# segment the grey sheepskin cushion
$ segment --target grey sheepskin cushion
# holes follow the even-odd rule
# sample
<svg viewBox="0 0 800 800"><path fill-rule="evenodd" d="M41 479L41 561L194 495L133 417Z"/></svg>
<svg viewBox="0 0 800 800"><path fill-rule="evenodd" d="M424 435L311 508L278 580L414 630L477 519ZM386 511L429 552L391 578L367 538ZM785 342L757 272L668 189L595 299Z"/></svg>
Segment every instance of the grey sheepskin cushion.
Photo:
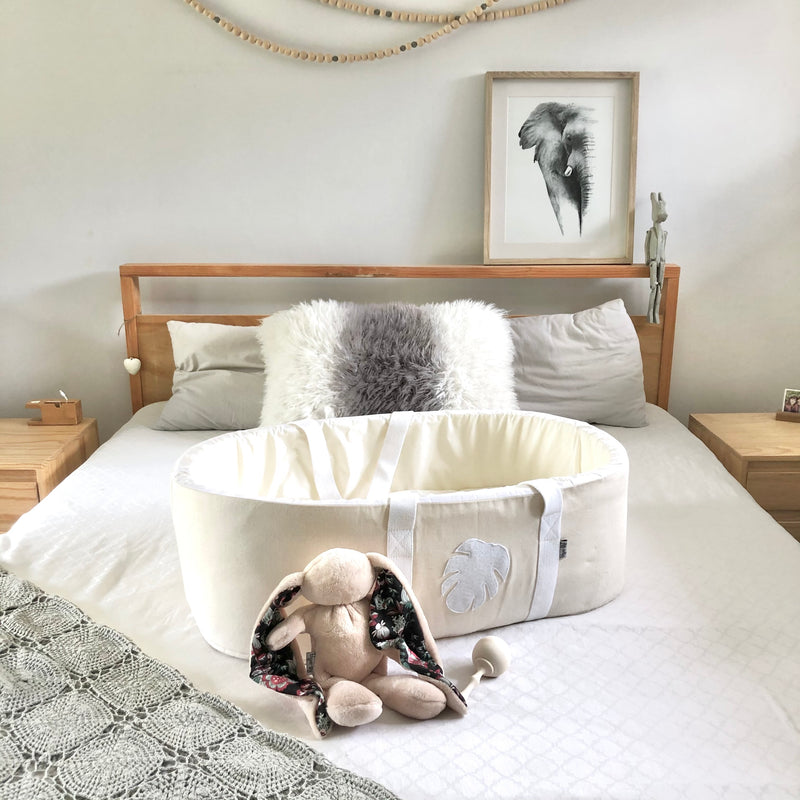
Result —
<svg viewBox="0 0 800 800"><path fill-rule="evenodd" d="M368 304L318 300L300 304L264 319L258 332L267 372L261 426L283 423L309 417L318 418L386 413L398 410L484 409L517 408L513 370L513 346L509 324L503 312L491 305L470 300L414 305L402 303Z"/></svg>

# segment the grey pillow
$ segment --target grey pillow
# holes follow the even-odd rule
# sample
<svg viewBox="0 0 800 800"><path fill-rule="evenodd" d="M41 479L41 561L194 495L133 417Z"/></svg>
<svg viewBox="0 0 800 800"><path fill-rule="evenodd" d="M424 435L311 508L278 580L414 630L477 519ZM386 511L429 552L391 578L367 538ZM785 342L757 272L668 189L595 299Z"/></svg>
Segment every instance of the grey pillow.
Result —
<svg viewBox="0 0 800 800"><path fill-rule="evenodd" d="M520 409L545 412L593 423L627 427L641 427L647 424L642 362L638 337L622 300L618 299L578 313L521 317L510 320L515 351L514 362L515 387Z"/></svg>
<svg viewBox="0 0 800 800"><path fill-rule="evenodd" d="M256 327L224 325L215 323L193 323L170 320L167 324L171 339L176 370L173 376L172 396L166 403L154 428L161 430L241 430L258 426L265 383L264 365Z"/></svg>

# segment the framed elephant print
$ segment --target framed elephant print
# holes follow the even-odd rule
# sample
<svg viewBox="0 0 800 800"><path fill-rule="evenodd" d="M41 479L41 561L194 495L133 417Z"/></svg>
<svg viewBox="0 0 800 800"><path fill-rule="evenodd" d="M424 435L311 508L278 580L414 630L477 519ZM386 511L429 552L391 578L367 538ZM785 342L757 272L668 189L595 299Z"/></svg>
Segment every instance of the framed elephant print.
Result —
<svg viewBox="0 0 800 800"><path fill-rule="evenodd" d="M638 103L638 72L491 72L486 74L486 130L484 264L621 264L632 263Z"/></svg>

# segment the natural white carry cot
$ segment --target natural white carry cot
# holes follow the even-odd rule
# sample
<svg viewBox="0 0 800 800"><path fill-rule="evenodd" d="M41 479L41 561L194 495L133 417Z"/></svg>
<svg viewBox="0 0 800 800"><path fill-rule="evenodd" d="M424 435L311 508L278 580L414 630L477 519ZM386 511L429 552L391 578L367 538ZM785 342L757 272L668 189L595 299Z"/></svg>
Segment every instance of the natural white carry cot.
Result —
<svg viewBox="0 0 800 800"><path fill-rule="evenodd" d="M623 587L627 508L628 462L624 449L612 436L583 422L539 413L513 410L407 412L298 422L224 434L190 448L177 463L172 482L172 507L186 595L203 636L215 648L238 657L249 657L253 623L268 594L288 574L301 569L321 552L334 546L388 554L412 584L435 637L453 636L527 620L584 612L612 600Z"/></svg>

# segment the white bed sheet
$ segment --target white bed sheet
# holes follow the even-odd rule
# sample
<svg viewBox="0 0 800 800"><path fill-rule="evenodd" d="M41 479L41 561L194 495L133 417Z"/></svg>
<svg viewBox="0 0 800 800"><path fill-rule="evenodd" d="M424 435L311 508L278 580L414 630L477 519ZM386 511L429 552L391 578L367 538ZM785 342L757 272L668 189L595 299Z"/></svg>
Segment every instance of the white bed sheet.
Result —
<svg viewBox="0 0 800 800"><path fill-rule="evenodd" d="M510 673L479 685L464 719L448 712L428 722L412 722L390 712L362 729L338 729L322 742L309 741L338 765L383 783L400 797L475 798L796 798L800 797L800 545L759 508L705 447L663 410L648 405L648 428L607 428L629 451L631 469L626 586L621 596L604 607L582 615L509 626L495 632L509 642L513 656ZM307 738L307 726L294 701L251 683L246 662L215 652L200 636L184 598L169 505L170 472L185 448L212 435L206 432L167 432L148 429L159 408L151 405L140 413L0 539L0 564L51 592L69 598L97 621L120 630L151 655L181 670L199 688L228 698L271 728ZM439 642L447 674L463 686L469 673L474 635Z"/></svg>

